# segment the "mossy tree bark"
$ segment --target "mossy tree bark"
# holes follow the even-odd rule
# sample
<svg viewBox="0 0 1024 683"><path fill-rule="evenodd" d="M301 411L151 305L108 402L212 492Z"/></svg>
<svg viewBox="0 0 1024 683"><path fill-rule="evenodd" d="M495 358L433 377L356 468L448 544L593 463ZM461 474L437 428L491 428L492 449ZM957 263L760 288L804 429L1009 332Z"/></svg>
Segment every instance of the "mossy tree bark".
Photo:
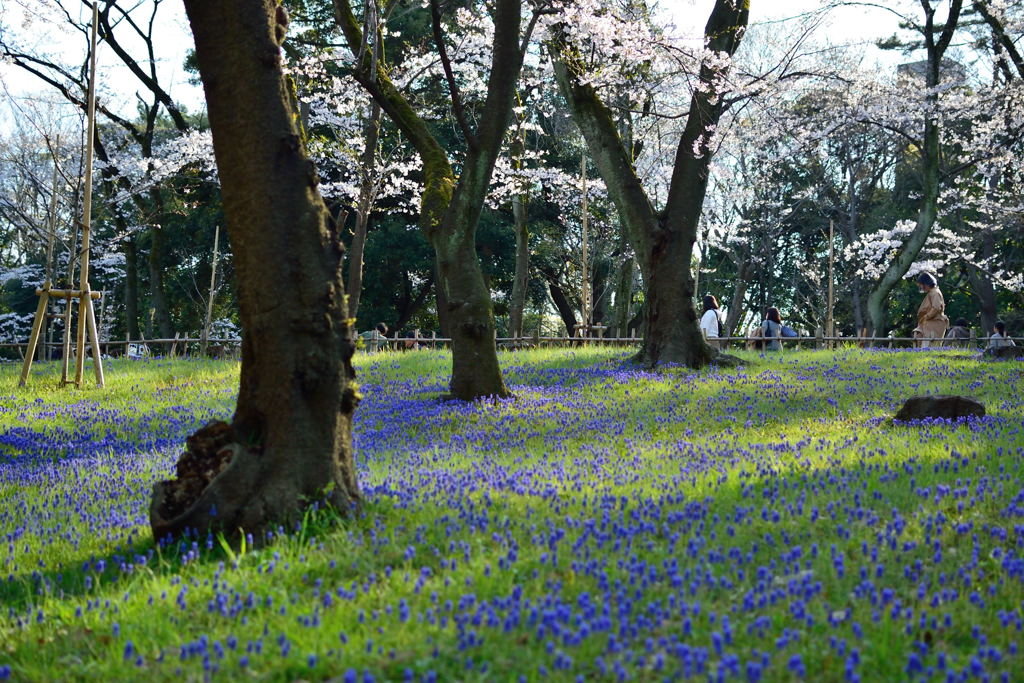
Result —
<svg viewBox="0 0 1024 683"><path fill-rule="evenodd" d="M691 263L713 152L709 144L710 134L725 111L720 92L721 70L709 60L701 64L700 83L692 97L686 126L678 146L666 207L656 212L635 170L632 154L623 140L609 108L585 78L585 68L574 46L557 35L551 50L556 79L599 170L637 256L646 289L644 308L644 341L636 361L651 367L664 363L679 363L698 369L712 360L716 352L704 342L693 303L694 285ZM733 55L738 47L749 18L749 0L717 0L705 28L705 39L711 51Z"/></svg>
<svg viewBox="0 0 1024 683"><path fill-rule="evenodd" d="M358 398L350 362L353 345L340 266L344 250L316 187L316 174L302 147L282 70L279 41L282 29L277 0L184 0L207 100L227 226L235 262L243 340L239 396L232 423L210 425L189 438L189 450L178 463L179 478L156 484L150 511L154 537L220 528L229 533L252 532L257 540L268 525L295 520L312 501L325 500L347 513L360 499L352 461L351 417Z"/></svg>
<svg viewBox="0 0 1024 683"><path fill-rule="evenodd" d="M494 38L487 96L477 117L479 124L474 131L469 126L447 56L441 31L441 9L437 0L431 2L437 51L446 71L453 106L467 153L457 177L447 152L401 92L389 81L387 64L371 59L373 49L363 49L372 38L356 18L349 0L334 0L335 17L356 60L354 76L416 148L423 164L424 190L421 200L419 222L421 230L435 250L439 317L451 338L453 359L450 395L461 400L510 395L501 374L497 356L493 307L476 252L476 229L500 147L511 118L515 91L534 19L525 30L526 37L521 44L521 0L496 0L493 11ZM376 35L378 27L367 27Z"/></svg>

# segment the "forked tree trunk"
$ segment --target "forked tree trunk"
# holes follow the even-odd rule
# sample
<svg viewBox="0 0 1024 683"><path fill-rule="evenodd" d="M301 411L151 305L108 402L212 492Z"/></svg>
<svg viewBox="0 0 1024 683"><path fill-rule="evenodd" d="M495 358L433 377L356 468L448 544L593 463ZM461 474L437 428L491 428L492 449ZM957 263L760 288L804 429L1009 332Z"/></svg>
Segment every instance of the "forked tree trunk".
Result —
<svg viewBox="0 0 1024 683"><path fill-rule="evenodd" d="M371 59L372 50L365 50L369 36L365 36L348 0L333 0L336 20L356 61L352 73L415 147L423 164L424 189L420 205L420 227L436 253L438 317L442 328L451 337L453 362L449 396L463 400L509 395L498 366L493 309L475 249L476 230L493 171L511 117L513 98L533 23L528 26L525 37L521 35L521 0L497 0L493 5L494 36L491 68L487 85L487 96L479 113L477 130L470 130L448 59L442 32L440 3L430 2L437 52L445 69L453 105L467 150L457 177L445 148L399 89L390 80L387 66Z"/></svg>
<svg viewBox="0 0 1024 683"><path fill-rule="evenodd" d="M694 285L691 263L713 152L710 136L725 109L719 89L724 68L708 57L701 65L700 86L694 89L686 125L678 146L665 211L656 212L636 172L631 151L627 149L611 112L594 87L583 78L587 66L579 61L579 50L568 42L564 31L558 31L553 42L552 59L556 80L599 170L637 256L646 287L644 343L635 360L650 367L663 363L681 363L699 369L717 355L703 340L693 303ZM716 0L704 32L709 51L733 55L738 47L749 17L749 2Z"/></svg>
<svg viewBox="0 0 1024 683"><path fill-rule="evenodd" d="M316 173L302 148L281 69L281 55L275 33L283 30L276 0L185 0L207 101L227 227L233 251L243 334L240 390L232 423L210 425L189 438L189 449L178 463L179 478L156 484L150 510L154 537L219 528L230 534L262 531L273 523L295 520L312 500L325 500L345 512L359 499L352 458L351 417L358 400L350 362L353 348L340 265L343 249L316 188Z"/></svg>
<svg viewBox="0 0 1024 683"><path fill-rule="evenodd" d="M509 336L514 337L521 337L523 333L523 320L529 276L529 232L527 220L527 197L517 194L512 200L516 246L515 257L515 270L512 290L509 307Z"/></svg>

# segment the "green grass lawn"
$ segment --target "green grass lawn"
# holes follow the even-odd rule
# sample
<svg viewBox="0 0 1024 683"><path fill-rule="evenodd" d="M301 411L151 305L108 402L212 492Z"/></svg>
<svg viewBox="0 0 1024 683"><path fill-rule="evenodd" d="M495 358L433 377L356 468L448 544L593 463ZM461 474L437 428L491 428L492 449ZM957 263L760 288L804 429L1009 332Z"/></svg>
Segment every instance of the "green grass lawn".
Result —
<svg viewBox="0 0 1024 683"><path fill-rule="evenodd" d="M515 401L466 405L435 401L446 387L449 358L444 352L388 353L357 359L364 400L356 417L357 462L366 505L355 520L319 510L263 548L229 548L213 537L158 550L150 539L147 514L151 483L169 474L186 434L211 419L231 416L238 366L229 362L112 361L106 389L55 389L55 365L36 365L30 389L17 389L17 366L0 366L0 676L16 680L378 680L627 680L872 681L963 678L1022 680L1024 497L1024 365L980 362L960 352L788 352L767 357L748 353L743 368L646 372L629 365L622 350L591 348L501 354ZM910 394L951 393L974 395L988 406L987 418L959 424L893 424L886 419Z"/></svg>

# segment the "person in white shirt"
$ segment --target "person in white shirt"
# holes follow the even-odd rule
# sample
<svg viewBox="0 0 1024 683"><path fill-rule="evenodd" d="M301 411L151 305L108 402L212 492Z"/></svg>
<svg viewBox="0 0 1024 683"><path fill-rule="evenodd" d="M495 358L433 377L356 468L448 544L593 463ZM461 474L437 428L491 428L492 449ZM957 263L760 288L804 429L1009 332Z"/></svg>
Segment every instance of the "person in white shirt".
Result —
<svg viewBox="0 0 1024 683"><path fill-rule="evenodd" d="M709 294L705 296L703 300L704 312L700 321L700 327L704 333L705 337L713 348L720 348L720 342L716 341L721 336L722 328L722 323L719 311L719 305L715 297Z"/></svg>
<svg viewBox="0 0 1024 683"><path fill-rule="evenodd" d="M1011 347L1015 346L1014 340L1006 335L1006 327L1004 321L997 321L994 326L994 333L990 336L987 348L992 348Z"/></svg>

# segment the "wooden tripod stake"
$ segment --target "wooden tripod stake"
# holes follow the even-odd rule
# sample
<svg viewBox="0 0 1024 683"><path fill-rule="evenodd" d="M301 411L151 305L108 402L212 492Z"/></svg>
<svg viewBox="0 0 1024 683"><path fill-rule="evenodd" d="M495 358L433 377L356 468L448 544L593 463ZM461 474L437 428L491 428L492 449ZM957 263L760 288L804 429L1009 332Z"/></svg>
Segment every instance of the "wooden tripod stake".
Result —
<svg viewBox="0 0 1024 683"><path fill-rule="evenodd" d="M93 300L99 297L99 293L91 291L89 284L89 261L92 197L92 180L95 126L95 97L98 23L98 5L93 3L90 43L90 58L87 110L87 131L81 249L79 276L79 285L78 289L53 290L48 279L37 293L40 297L19 384L25 387L31 369L32 361L46 315L49 297L65 298L68 307L66 321L70 322L70 308L72 299L77 299L79 312L76 346L76 363L74 384L80 387L83 380L86 330L91 341L96 381L98 387L103 387L105 383L94 311ZM70 383L66 380L70 349L69 342L70 324L66 324L63 360L64 373L62 384Z"/></svg>

